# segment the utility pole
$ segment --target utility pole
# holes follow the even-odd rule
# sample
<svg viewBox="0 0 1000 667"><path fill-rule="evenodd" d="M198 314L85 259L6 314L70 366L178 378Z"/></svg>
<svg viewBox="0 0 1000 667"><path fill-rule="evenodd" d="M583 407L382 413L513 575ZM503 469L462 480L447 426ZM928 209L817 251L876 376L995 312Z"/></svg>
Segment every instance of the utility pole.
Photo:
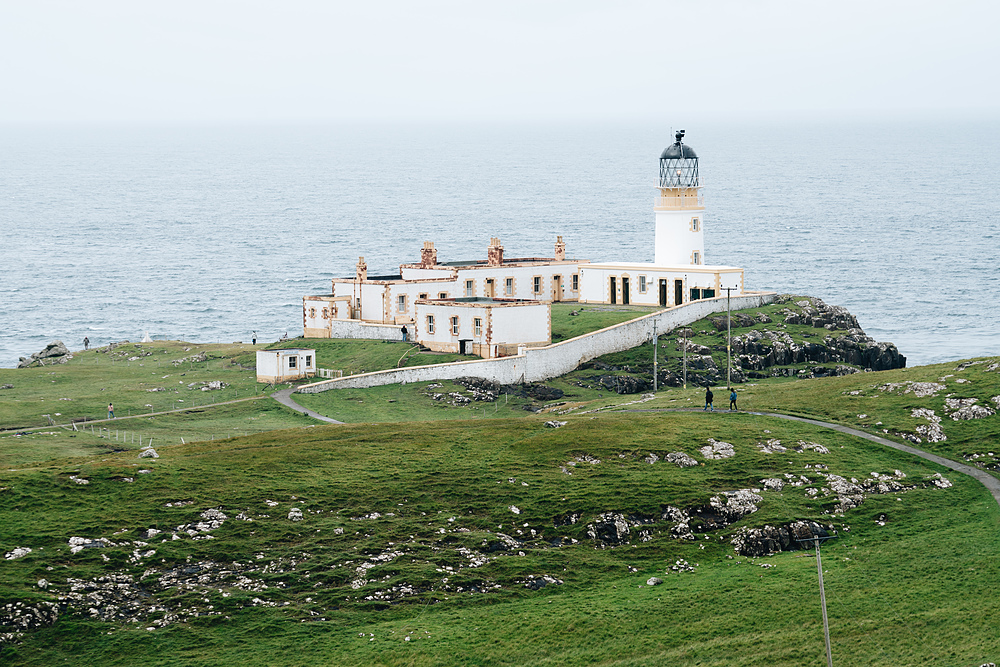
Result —
<svg viewBox="0 0 1000 667"><path fill-rule="evenodd" d="M732 290L737 289L734 287L726 287L724 288L727 292L727 388L731 388L731 319L730 296Z"/></svg>
<svg viewBox="0 0 1000 667"><path fill-rule="evenodd" d="M688 330L686 327L682 330L683 342L683 388L686 389L687 383L686 356L687 345L688 335Z"/></svg>
<svg viewBox="0 0 1000 667"><path fill-rule="evenodd" d="M657 382L658 360L657 347L658 349L657 323L655 318L653 321L653 345L654 349L653 372L653 377L654 393L657 393Z"/></svg>
<svg viewBox="0 0 1000 667"><path fill-rule="evenodd" d="M828 619L823 578L823 574L820 551L821 540L833 539L838 535L826 536L814 535L813 537L805 539L795 539L799 543L810 542L814 542L818 571L818 575L824 632L827 663L827 667L833 667L830 639Z"/></svg>

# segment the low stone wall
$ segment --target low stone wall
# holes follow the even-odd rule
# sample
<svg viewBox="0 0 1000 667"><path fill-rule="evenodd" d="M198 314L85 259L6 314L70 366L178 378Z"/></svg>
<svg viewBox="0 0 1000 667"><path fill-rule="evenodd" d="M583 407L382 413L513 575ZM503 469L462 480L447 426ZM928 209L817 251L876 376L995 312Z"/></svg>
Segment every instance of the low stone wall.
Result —
<svg viewBox="0 0 1000 667"><path fill-rule="evenodd" d="M402 341L401 325L391 325L371 323L367 323L357 320L344 319L344 320L332 320L329 336L331 338L384 340ZM326 337L326 331L322 337Z"/></svg>
<svg viewBox="0 0 1000 667"><path fill-rule="evenodd" d="M298 393L313 393L342 388L360 388L399 383L450 380L465 376L480 377L503 384L541 381L568 373L587 361L603 355L636 347L652 339L655 324L656 331L661 334L674 328L691 323L715 313L727 311L726 296L692 302L660 311L594 332L544 347L526 349L524 354L497 359L477 360L388 370L362 374L305 385L298 389ZM731 298L731 310L759 307L772 302L777 294L773 292L749 292Z"/></svg>

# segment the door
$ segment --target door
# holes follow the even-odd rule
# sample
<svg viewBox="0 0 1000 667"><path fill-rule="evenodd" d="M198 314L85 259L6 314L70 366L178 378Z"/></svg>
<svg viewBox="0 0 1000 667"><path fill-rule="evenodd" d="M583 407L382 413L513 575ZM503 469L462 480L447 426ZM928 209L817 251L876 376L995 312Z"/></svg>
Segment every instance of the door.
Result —
<svg viewBox="0 0 1000 667"><path fill-rule="evenodd" d="M659 279L659 306L665 307L668 305L667 300L667 279Z"/></svg>
<svg viewBox="0 0 1000 667"><path fill-rule="evenodd" d="M617 304L617 277L610 277L610 304Z"/></svg>
<svg viewBox="0 0 1000 667"><path fill-rule="evenodd" d="M494 279L490 278L486 280L486 298L495 298L495 284Z"/></svg>
<svg viewBox="0 0 1000 667"><path fill-rule="evenodd" d="M622 277L622 303L627 306L630 302L629 279L628 277Z"/></svg>
<svg viewBox="0 0 1000 667"><path fill-rule="evenodd" d="M679 305L683 304L683 281L678 279L674 281L675 295L675 305Z"/></svg>
<svg viewBox="0 0 1000 667"><path fill-rule="evenodd" d="M560 302L562 293L561 279L561 275L554 275L552 278L552 302Z"/></svg>

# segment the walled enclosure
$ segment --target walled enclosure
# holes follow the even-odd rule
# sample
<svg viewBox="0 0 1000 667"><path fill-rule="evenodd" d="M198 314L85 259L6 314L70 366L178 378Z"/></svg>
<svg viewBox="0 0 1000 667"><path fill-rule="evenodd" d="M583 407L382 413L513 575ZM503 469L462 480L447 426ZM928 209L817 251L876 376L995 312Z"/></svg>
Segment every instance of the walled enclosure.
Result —
<svg viewBox="0 0 1000 667"><path fill-rule="evenodd" d="M658 334L728 309L726 296L692 302L652 313L643 317L541 348L527 348L519 355L496 359L478 360L381 371L356 375L304 385L296 390L300 393L315 393L342 388L362 388L401 383L443 380L450 380L465 376L479 377L503 384L541 381L568 373L587 361L605 354L630 349L653 339L654 322ZM733 296L730 301L732 310L760 307L773 302L776 292L745 292L739 296Z"/></svg>

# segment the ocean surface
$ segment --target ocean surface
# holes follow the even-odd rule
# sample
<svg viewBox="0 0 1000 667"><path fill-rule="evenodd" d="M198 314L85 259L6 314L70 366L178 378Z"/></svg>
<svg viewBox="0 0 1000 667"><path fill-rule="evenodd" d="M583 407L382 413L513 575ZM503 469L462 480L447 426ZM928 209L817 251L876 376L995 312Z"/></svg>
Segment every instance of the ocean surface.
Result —
<svg viewBox="0 0 1000 667"><path fill-rule="evenodd" d="M196 127L0 127L0 367L10 367L56 338L79 350L86 335L93 345L144 337L205 342L249 341L255 329L263 342L301 333L301 296L329 292L331 277L352 275L358 256L365 256L371 274L393 273L401 262L417 261L423 241L434 241L442 261L485 257L490 237L501 237L507 256L550 256L556 235L564 236L568 256L599 261L653 261L653 203L660 151L672 141L671 126L650 124L372 125ZM870 336L897 344L910 366L1000 353L1000 122L872 122L688 126L686 140L699 154L704 179L706 262L746 267L746 287L811 295L851 309Z"/></svg>

